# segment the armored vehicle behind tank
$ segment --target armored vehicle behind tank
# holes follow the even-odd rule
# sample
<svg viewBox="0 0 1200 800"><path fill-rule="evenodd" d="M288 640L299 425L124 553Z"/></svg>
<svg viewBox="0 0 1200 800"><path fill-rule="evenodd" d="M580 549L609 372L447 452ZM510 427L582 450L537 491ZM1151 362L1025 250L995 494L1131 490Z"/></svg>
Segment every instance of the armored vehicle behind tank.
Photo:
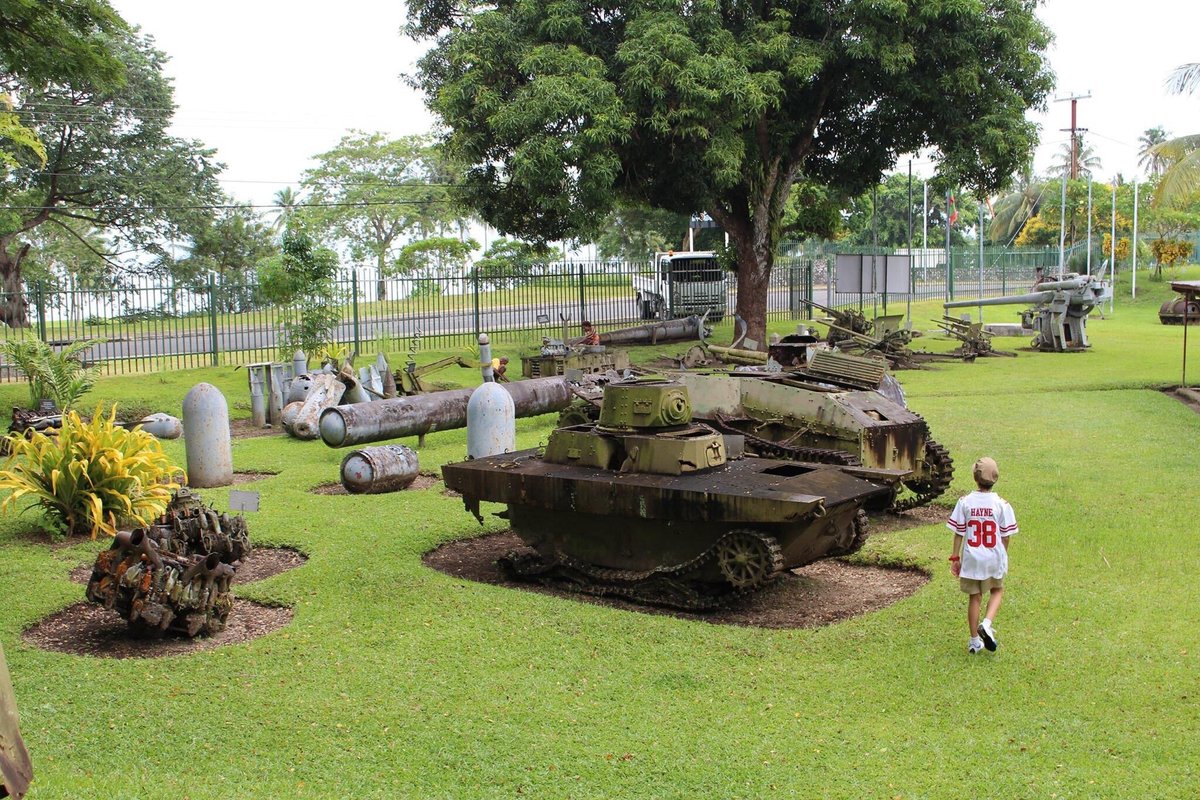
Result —
<svg viewBox="0 0 1200 800"><path fill-rule="evenodd" d="M680 374L676 378L689 389L695 416L725 433L744 435L746 452L764 457L891 470L903 476L894 494L885 505L895 512L929 503L945 492L953 477L953 462L947 450L931 438L925 420L901 404L902 396L885 396L881 391L845 388L847 381L810 372L769 374L758 373Z"/></svg>
<svg viewBox="0 0 1200 800"><path fill-rule="evenodd" d="M686 385L659 379L617 382L605 387L599 421L554 430L543 452L528 450L443 466L445 485L462 494L465 506L481 521L480 501L505 503L513 530L537 555L512 555L502 563L514 576L586 592L691 609L715 608L739 594L764 586L784 570L859 549L867 535L864 503L877 497L886 502L902 472L739 456L741 437L727 437L693 419Z"/></svg>

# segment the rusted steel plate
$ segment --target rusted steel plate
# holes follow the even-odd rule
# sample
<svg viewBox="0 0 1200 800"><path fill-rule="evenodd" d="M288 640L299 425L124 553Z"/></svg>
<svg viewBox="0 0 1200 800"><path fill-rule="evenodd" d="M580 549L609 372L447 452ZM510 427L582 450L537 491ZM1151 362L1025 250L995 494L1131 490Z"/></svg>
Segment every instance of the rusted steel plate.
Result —
<svg viewBox="0 0 1200 800"><path fill-rule="evenodd" d="M890 491L889 487L854 477L833 466L766 459L743 459L712 470L675 476L617 472L584 467L548 463L536 457L535 449L443 466L443 474L447 487L466 496L483 500L605 516L702 522L779 523L797 519L822 505L827 508Z"/></svg>

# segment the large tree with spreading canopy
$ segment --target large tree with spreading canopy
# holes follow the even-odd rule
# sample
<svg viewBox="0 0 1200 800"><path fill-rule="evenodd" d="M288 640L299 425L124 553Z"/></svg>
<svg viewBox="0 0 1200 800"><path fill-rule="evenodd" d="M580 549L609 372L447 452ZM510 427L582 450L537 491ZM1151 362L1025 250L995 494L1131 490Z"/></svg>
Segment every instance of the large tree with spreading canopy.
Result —
<svg viewBox="0 0 1200 800"><path fill-rule="evenodd" d="M221 167L201 144L167 134L174 110L173 87L162 71L167 57L154 47L152 39L122 25L89 33L90 46L107 54L120 69L119 79L83 68L48 77L40 71L18 70L5 73L6 85L18 100L16 110L22 124L35 133L45 149L46 161L18 152L18 164L0 184L0 322L16 327L29 325L27 304L23 296L23 267L44 228L55 228L55 236L68 236L115 266L128 254L162 256L171 242L184 241L207 227L212 216L211 206L222 201L217 176Z"/></svg>
<svg viewBox="0 0 1200 800"><path fill-rule="evenodd" d="M944 177L976 190L993 194L1028 159L1037 132L1024 111L1042 102L1053 83L1042 58L1050 35L1034 15L1035 0L821 0L768 2L649 0L425 0L411 5L408 33L434 40L412 80L447 127L448 154L469 166L462 180L463 197L500 230L526 238L559 239L594 233L618 199L684 213L707 211L729 234L738 259L738 312L749 322L750 337L764 340L766 288L791 189L799 181L825 186L836 195L853 197L878 181L900 154L931 149Z"/></svg>

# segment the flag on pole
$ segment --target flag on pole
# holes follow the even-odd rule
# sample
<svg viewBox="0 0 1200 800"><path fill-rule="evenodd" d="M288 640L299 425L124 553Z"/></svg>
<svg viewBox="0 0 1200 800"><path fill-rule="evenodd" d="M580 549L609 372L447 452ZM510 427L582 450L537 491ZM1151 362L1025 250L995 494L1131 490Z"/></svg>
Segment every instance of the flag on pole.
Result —
<svg viewBox="0 0 1200 800"><path fill-rule="evenodd" d="M988 208L989 213L993 218L995 215L994 206L991 197L985 198L986 204Z"/></svg>
<svg viewBox="0 0 1200 800"><path fill-rule="evenodd" d="M951 193L949 201L949 224L952 225L956 223L958 218L958 210L957 212L955 197Z"/></svg>

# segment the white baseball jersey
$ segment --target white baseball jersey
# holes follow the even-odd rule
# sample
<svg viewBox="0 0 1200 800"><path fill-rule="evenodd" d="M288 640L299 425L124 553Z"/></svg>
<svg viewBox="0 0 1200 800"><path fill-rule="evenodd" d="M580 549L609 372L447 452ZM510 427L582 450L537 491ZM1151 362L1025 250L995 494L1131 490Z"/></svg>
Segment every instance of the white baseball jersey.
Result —
<svg viewBox="0 0 1200 800"><path fill-rule="evenodd" d="M1001 540L1019 531L1014 512L1010 504L994 492L975 491L959 499L946 524L954 533L963 536L959 577L971 579L1003 578L1007 574L1008 561L1006 548Z"/></svg>

